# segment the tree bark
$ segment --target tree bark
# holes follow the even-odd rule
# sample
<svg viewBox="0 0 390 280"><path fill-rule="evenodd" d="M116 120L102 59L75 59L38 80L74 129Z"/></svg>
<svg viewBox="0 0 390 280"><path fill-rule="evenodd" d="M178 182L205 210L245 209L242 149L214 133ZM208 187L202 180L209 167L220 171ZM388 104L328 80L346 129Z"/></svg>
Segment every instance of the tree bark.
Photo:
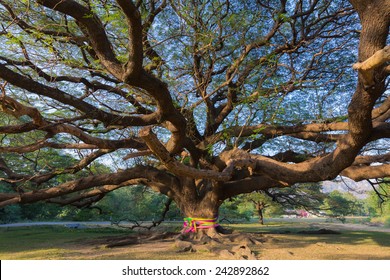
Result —
<svg viewBox="0 0 390 280"><path fill-rule="evenodd" d="M259 219L259 223L262 225L264 225L263 208L259 207L258 207L257 212L258 210Z"/></svg>

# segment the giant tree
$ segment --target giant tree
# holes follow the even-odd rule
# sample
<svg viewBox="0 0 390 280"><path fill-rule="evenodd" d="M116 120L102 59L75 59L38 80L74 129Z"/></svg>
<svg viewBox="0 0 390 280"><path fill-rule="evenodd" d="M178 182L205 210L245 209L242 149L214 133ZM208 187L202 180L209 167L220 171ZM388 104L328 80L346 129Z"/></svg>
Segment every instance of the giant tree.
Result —
<svg viewBox="0 0 390 280"><path fill-rule="evenodd" d="M40 150L57 149L79 160L59 168L36 168L26 172L16 164L0 158L1 179L9 188L0 195L0 206L41 201L64 204L92 204L117 188L144 185L173 199L186 217L214 220L223 201L239 194L274 188L287 188L301 182L316 182L332 179L341 174L357 181L390 175L389 154L386 140L389 136L390 99L387 95L390 53L390 47L386 47L390 21L390 2L386 0L352 0L348 1L302 0L295 1L281 0L179 0L30 0L18 1L0 0L1 29L0 70L2 115L11 117L12 121L0 127L1 139L0 153L26 155ZM110 173L100 174L91 171L88 176L57 183L56 176L77 173L87 168L95 160L112 166ZM382 149L376 155L370 151L379 145ZM215 227L213 220L205 226ZM189 226L199 223L190 219Z"/></svg>

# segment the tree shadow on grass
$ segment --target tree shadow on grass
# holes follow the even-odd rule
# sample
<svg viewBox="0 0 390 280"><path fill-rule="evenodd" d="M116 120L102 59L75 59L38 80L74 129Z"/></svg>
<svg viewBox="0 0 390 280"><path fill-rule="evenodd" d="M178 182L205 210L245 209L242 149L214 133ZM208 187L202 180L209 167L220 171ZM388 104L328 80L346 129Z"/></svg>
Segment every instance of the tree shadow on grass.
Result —
<svg viewBox="0 0 390 280"><path fill-rule="evenodd" d="M9 253L14 253L32 250L47 250L49 249L66 247L66 244L74 244L84 242L98 238L103 235L106 236L121 236L130 234L129 232L117 231L110 229L99 228L83 229L71 229L60 226L37 226L33 227L7 228L0 229L0 253L8 252Z"/></svg>

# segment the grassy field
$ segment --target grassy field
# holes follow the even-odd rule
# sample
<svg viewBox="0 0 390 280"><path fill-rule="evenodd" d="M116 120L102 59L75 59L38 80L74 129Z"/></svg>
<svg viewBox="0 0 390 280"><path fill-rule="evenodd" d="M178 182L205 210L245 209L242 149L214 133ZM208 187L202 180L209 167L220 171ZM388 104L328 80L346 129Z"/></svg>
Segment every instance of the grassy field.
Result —
<svg viewBox="0 0 390 280"><path fill-rule="evenodd" d="M164 240L107 249L105 241L109 238L122 237L137 234L128 230L109 228L95 228L71 229L60 226L45 226L38 227L0 228L0 259L119 259L221 259L221 257L207 251L199 251L195 253L185 252L178 253L172 238ZM303 234L298 232L305 230L314 230L322 227L322 224L302 223L288 223L274 222L262 227L257 224L244 224L230 225L229 227L240 232L252 233L261 238L264 242L258 245L252 245L251 248L258 259L277 259L281 260L294 259L298 260L311 259L327 260L336 259L349 259L356 260L383 259L390 260L390 232L385 232L350 229L334 228L342 234ZM160 228L160 230L177 230L177 226L171 226L167 228ZM228 249L227 245L221 243L221 247Z"/></svg>

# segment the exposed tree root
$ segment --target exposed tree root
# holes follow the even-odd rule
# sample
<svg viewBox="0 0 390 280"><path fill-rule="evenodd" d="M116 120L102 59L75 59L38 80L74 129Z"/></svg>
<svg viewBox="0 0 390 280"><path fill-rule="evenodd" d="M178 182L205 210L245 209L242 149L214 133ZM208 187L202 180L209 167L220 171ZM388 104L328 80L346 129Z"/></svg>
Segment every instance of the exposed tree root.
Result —
<svg viewBox="0 0 390 280"><path fill-rule="evenodd" d="M242 259L256 260L256 255L250 248L250 246L262 244L266 240L260 235L245 233L222 234L215 230L208 231L201 231L194 233L180 234L176 240L175 245L178 249L178 252L189 252L187 251L196 252L204 252L204 251L216 254L224 259L237 259L244 260Z"/></svg>
<svg viewBox="0 0 390 280"><path fill-rule="evenodd" d="M242 260L246 259L251 260L256 260L256 253L252 251L250 247L254 245L259 245L265 242L265 238L261 234L235 233L226 234L220 232L232 232L215 228L206 230L188 233L183 233L179 234L172 232L140 232L131 235L118 237L110 237L98 241L99 244L104 244L108 248L112 248L133 245L152 243L161 241L172 242L177 250L178 253L183 252L205 252L214 254L219 257L225 259L231 259Z"/></svg>

